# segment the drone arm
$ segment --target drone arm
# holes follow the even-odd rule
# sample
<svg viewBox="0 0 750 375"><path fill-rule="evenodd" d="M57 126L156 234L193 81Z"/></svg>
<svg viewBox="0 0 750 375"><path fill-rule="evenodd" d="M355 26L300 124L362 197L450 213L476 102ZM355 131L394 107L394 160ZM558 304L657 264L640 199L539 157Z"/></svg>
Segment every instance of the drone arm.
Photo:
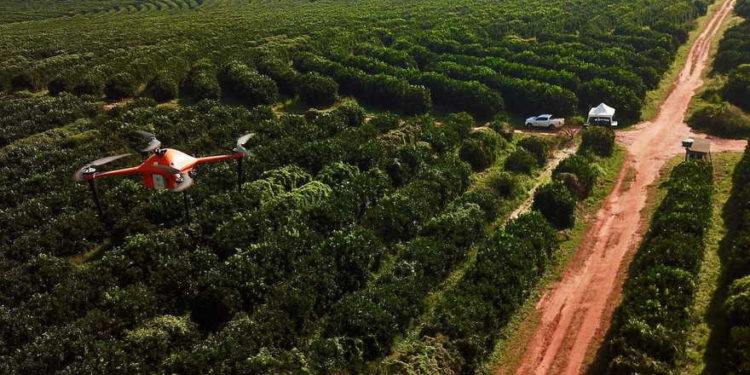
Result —
<svg viewBox="0 0 750 375"><path fill-rule="evenodd" d="M198 158L196 162L196 164L202 164L220 161L234 159L239 159L244 157L244 154L240 153L233 153L235 154L225 155L221 155L213 156Z"/></svg>
<svg viewBox="0 0 750 375"><path fill-rule="evenodd" d="M91 175L88 179L93 179L112 176L120 175L124 175L140 173L141 171L140 167L133 167L129 168L102 172L98 172Z"/></svg>

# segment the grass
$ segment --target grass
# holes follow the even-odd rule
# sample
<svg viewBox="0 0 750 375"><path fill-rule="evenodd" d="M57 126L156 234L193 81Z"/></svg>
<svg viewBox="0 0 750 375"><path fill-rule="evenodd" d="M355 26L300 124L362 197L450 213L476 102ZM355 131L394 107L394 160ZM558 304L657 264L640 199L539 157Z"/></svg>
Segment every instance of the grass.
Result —
<svg viewBox="0 0 750 375"><path fill-rule="evenodd" d="M685 65L690 50L698 36L702 33L708 23L724 1L719 0L711 5L708 9L706 14L696 20L696 27L690 32L688 42L682 45L678 50L674 60L669 68L663 76L658 86L653 90L647 92L644 105L642 109L641 120L645 121L654 119L658 113L660 107L673 88L674 83L681 70ZM716 41L720 38L730 23L726 21L716 36ZM716 43L713 43L713 50L710 60L712 60L713 54L715 54Z"/></svg>
<svg viewBox="0 0 750 375"><path fill-rule="evenodd" d="M550 262L549 267L535 289L520 308L514 313L509 322L500 334L501 339L497 342L492 354L478 373L490 374L502 364L504 368L513 368L520 359L530 332L538 325L538 315L535 310L536 303L550 286L561 279L563 272L571 261L589 228L595 223L596 213L612 190L625 160L626 151L618 145L612 157L600 160L599 164L602 171L602 176L593 191L591 196L579 204L576 214L576 225L562 234L564 238L558 251Z"/></svg>
<svg viewBox="0 0 750 375"><path fill-rule="evenodd" d="M711 364L721 360L714 357L714 353L707 351L712 332L717 326L721 326L722 317L720 311L720 304L715 297L721 286L722 263L721 258L721 246L722 240L727 234L727 228L724 213L733 188L732 179L734 168L741 158L743 153L723 153L713 155L714 175L714 199L712 211L712 222L705 239L706 243L704 258L699 275L696 294L692 312L695 321L688 339L687 355L680 367L679 373L695 375L700 374L714 374Z"/></svg>

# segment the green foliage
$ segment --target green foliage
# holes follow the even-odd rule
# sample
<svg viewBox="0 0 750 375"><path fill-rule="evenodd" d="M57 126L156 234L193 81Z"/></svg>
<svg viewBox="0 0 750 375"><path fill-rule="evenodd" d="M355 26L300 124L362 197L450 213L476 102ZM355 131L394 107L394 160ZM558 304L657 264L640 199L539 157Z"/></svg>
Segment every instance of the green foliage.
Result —
<svg viewBox="0 0 750 375"><path fill-rule="evenodd" d="M467 112L481 121L534 114L542 108L566 116L585 110L592 99L615 100L621 113L630 113L647 88L654 88L689 32L693 20L705 11L705 0L579 2L543 1L520 2L414 1L356 2L126 0L0 2L0 90L22 92L0 96L3 142L0 153L0 373L41 374L137 373L254 374L369 373L419 316L427 316L427 297L476 249L479 255L438 306L421 343L397 358L408 362L392 371L417 371L438 362L439 371L473 373L485 361L507 319L528 295L554 246L554 231L538 213L507 225L505 233L484 234L482 230L510 208L503 195L513 196L514 176L490 170L487 183L468 190L472 168L458 157L460 145L468 138L497 153L506 141L486 130L472 131L474 120L467 114L452 115L440 125L428 116L367 123L363 109L350 101L333 110L301 116L279 113L278 98L295 96L299 75L315 72L336 81L340 94L393 113L418 116L433 110ZM195 156L228 153L238 134L257 133L248 146L254 153L243 162L246 184L236 193L233 163L214 163L200 166L197 182L188 192L193 222L183 220L181 195L144 189L137 178L100 179L98 185L105 220L98 219L86 185L69 182L74 170L104 155L125 153L142 147L133 130L152 130L169 146ZM109 97L149 95L161 75L171 77L163 86L172 92L176 82L185 105L157 106L152 98L139 98L99 111L106 83ZM136 163L137 155L104 167L115 169ZM678 220L681 230L696 222ZM114 86L121 74L130 77ZM592 5L601 11L591 18Z"/></svg>
<svg viewBox="0 0 750 375"><path fill-rule="evenodd" d="M389 374L412 375L426 374L445 375L457 375L462 373L463 363L463 359L459 354L454 346L443 336L436 337L438 338L427 337L412 345L407 348L396 358L388 358L383 361L379 374Z"/></svg>
<svg viewBox="0 0 750 375"><path fill-rule="evenodd" d="M518 178L510 173L502 171L493 171L486 179L486 187L490 189L498 196L507 199L517 197L523 193L520 189Z"/></svg>
<svg viewBox="0 0 750 375"><path fill-rule="evenodd" d="M324 107L333 104L336 100L338 92L338 84L330 78L314 72L301 75L298 79L298 83L296 89L301 99L308 104L317 107Z"/></svg>
<svg viewBox="0 0 750 375"><path fill-rule="evenodd" d="M150 81L146 87L145 92L152 98L158 102L165 102L174 99L178 96L178 84L168 72L161 72Z"/></svg>
<svg viewBox="0 0 750 375"><path fill-rule="evenodd" d="M553 182L541 186L535 193L532 209L537 210L557 229L562 229L571 228L575 222L575 217L576 201L563 183Z"/></svg>
<svg viewBox="0 0 750 375"><path fill-rule="evenodd" d="M11 142L75 121L76 119L90 117L96 114L97 106L91 102L65 93L52 97L44 97L39 99L22 97L6 98L0 104L0 128L4 129L0 134L0 146L6 145Z"/></svg>
<svg viewBox="0 0 750 375"><path fill-rule="evenodd" d="M345 101L334 110L333 114L342 118L346 126L351 127L356 127L360 126L364 124L365 118L365 111L358 103L351 101Z"/></svg>
<svg viewBox="0 0 750 375"><path fill-rule="evenodd" d="M441 238L458 246L466 246L477 240L482 235L482 213L481 208L477 205L471 203L459 206L453 206L446 212L427 221L421 231L422 236Z"/></svg>
<svg viewBox="0 0 750 375"><path fill-rule="evenodd" d="M462 138L466 138L471 132L474 126L474 120L471 115L465 112L459 113L453 113L449 115L447 120L444 125L454 131Z"/></svg>
<svg viewBox="0 0 750 375"><path fill-rule="evenodd" d="M727 73L739 66L745 64L750 64L750 53L748 49L749 44L748 39L748 35L750 35L750 23L743 22L729 28L724 34L719 43L719 47L713 65L714 70L721 73ZM746 19L750 18L749 6L747 1L738 1L735 10L738 15Z"/></svg>
<svg viewBox="0 0 750 375"><path fill-rule="evenodd" d="M104 93L108 100L120 100L124 98L133 97L136 95L138 88L138 83L135 77L129 73L125 72L121 72L114 75L107 81L104 87Z"/></svg>
<svg viewBox="0 0 750 375"><path fill-rule="evenodd" d="M734 138L745 138L750 136L750 115L745 114L742 110L728 103L716 104L707 105L698 110L689 118L688 123L694 128L712 134Z"/></svg>
<svg viewBox="0 0 750 375"><path fill-rule="evenodd" d="M38 87L38 79L32 75L32 73L24 71L13 76L10 81L10 86L13 91L19 91L24 90L35 91Z"/></svg>
<svg viewBox="0 0 750 375"><path fill-rule="evenodd" d="M506 158L504 165L504 169L508 171L520 173L530 174L532 170L539 166L536 157L530 152L524 149L518 148Z"/></svg>
<svg viewBox="0 0 750 375"><path fill-rule="evenodd" d="M379 201L377 205L369 212L366 222L374 229L387 241L405 240L414 236L419 229L416 224L434 215L437 209L463 192L468 186L469 169L467 165L447 155L444 160L438 163L434 167L422 171L416 180L405 186L397 192Z"/></svg>
<svg viewBox="0 0 750 375"><path fill-rule="evenodd" d="M56 96L69 89L68 84L63 76L58 76L53 79L47 84L48 94L51 96Z"/></svg>
<svg viewBox="0 0 750 375"><path fill-rule="evenodd" d="M293 96L295 92L295 87L298 83L299 75L290 65L290 62L278 58L267 56L265 56L256 62L256 69L262 74L271 77L277 84L281 93L288 96Z"/></svg>
<svg viewBox="0 0 750 375"><path fill-rule="evenodd" d="M598 156L607 157L611 156L613 152L615 143L615 136L613 131L605 127L593 126L584 130L582 134L582 142L579 151L583 153L591 152Z"/></svg>
<svg viewBox="0 0 750 375"><path fill-rule="evenodd" d="M364 102L400 112L407 115L418 114L428 112L432 105L431 92L424 87L411 84L400 78L384 73L370 75L365 72L355 68L345 66L337 62L331 61L319 56L304 54L295 61L295 67L302 72L317 72L333 78L338 84L341 93L347 95L353 95Z"/></svg>
<svg viewBox="0 0 750 375"><path fill-rule="evenodd" d="M686 342L692 324L690 307L693 303L696 290L696 279L703 256L704 236L710 223L713 173L710 163L701 161L690 161L681 164L674 168L667 183L668 193L654 214L651 225L631 266L630 277L625 284L623 301L615 312L608 342L610 355L607 373L615 374L641 372L671 374L671 370L685 354Z"/></svg>
<svg viewBox="0 0 750 375"><path fill-rule="evenodd" d="M74 84L72 92L76 95L82 96L85 95L89 95L97 97L103 95L104 91L104 80L97 75L92 73L84 75Z"/></svg>
<svg viewBox="0 0 750 375"><path fill-rule="evenodd" d="M534 136L530 136L522 139L517 142L517 146L518 146L533 154L537 161L537 165L541 166L545 164L546 161L550 155L551 149L550 142L542 137Z"/></svg>
<svg viewBox="0 0 750 375"><path fill-rule="evenodd" d="M225 96L229 95L247 105L252 106L275 103L279 97L279 92L276 84L273 80L266 76L237 61L232 61L224 66L221 70L219 76L219 81L222 88L222 92Z"/></svg>
<svg viewBox="0 0 750 375"><path fill-rule="evenodd" d="M734 280L729 288L728 296L724 304L724 308L731 326L750 326L750 276L745 276L745 277Z"/></svg>
<svg viewBox="0 0 750 375"><path fill-rule="evenodd" d="M210 99L217 99L221 98L221 88L217 76L216 71L210 61L205 60L201 60L193 67L188 76L185 83L185 93L195 100Z"/></svg>
<svg viewBox="0 0 750 375"><path fill-rule="evenodd" d="M729 77L723 89L723 96L726 100L748 112L750 112L750 63L741 65L729 72Z"/></svg>
<svg viewBox="0 0 750 375"><path fill-rule="evenodd" d="M488 125L491 129L501 135L506 141L511 142L514 136L514 130L511 124L505 121L495 120Z"/></svg>
<svg viewBox="0 0 750 375"><path fill-rule="evenodd" d="M502 96L485 85L476 81L464 81L453 79L437 73L430 72L422 74L415 78L415 82L429 89L435 103L450 109L464 109L472 115L478 118L490 118L505 108Z"/></svg>
<svg viewBox="0 0 750 375"><path fill-rule="evenodd" d="M383 113L375 116L371 119L369 123L374 126L380 131L385 133L386 132L397 129L399 126L400 119L396 114L388 113Z"/></svg>
<svg viewBox="0 0 750 375"><path fill-rule="evenodd" d="M468 139L463 142L459 152L461 159L469 163L474 171L481 171L489 167L494 163L496 156L494 150L487 148L479 139Z"/></svg>
<svg viewBox="0 0 750 375"><path fill-rule="evenodd" d="M454 205L475 204L481 208L483 213L485 221L490 221L497 215L499 206L499 198L497 194L485 189L475 189L466 192L450 204Z"/></svg>
<svg viewBox="0 0 750 375"><path fill-rule="evenodd" d="M457 349L463 359L465 372L470 372L489 355L500 329L527 296L537 278L541 275L550 256L557 247L555 232L539 213L528 213L512 221L502 230L494 232L479 244L477 258L457 285L450 290L435 309L436 315L422 331L423 337L419 342L426 343L432 342L437 338L446 337L449 343ZM422 364L426 359L416 358L412 360ZM427 358L437 360L434 356Z"/></svg>
<svg viewBox="0 0 750 375"><path fill-rule="evenodd" d="M592 161L592 160L580 155L574 155L562 160L554 170L552 175L554 179L563 182L573 196L580 200L587 198L591 193L596 183L598 172Z"/></svg>

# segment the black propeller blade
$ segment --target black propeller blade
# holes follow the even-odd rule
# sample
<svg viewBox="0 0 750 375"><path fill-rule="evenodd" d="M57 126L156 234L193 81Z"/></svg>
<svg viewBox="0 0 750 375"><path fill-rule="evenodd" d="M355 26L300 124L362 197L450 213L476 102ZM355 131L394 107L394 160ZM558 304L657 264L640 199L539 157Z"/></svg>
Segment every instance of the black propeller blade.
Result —
<svg viewBox="0 0 750 375"><path fill-rule="evenodd" d="M146 148L145 148L140 151L145 152L151 152L160 148L161 146L161 142L157 139L155 135L151 133L139 130L136 130L136 132L148 140L149 140L149 143Z"/></svg>
<svg viewBox="0 0 750 375"><path fill-rule="evenodd" d="M96 172L96 167L98 167L122 158L132 155L133 154L127 153L128 154L123 154L106 157L93 161L78 170L74 175L74 181L81 181L85 180L84 175L89 174Z"/></svg>

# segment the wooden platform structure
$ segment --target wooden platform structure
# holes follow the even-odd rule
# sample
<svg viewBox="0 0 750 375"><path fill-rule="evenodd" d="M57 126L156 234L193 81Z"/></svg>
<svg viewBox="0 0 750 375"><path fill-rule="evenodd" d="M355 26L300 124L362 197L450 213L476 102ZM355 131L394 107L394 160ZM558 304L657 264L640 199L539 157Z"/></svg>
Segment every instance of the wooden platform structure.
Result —
<svg viewBox="0 0 750 375"><path fill-rule="evenodd" d="M711 162L710 141L706 139L698 139L692 140L692 138L688 144L687 140L683 142L683 145L686 149L686 160L706 160Z"/></svg>

